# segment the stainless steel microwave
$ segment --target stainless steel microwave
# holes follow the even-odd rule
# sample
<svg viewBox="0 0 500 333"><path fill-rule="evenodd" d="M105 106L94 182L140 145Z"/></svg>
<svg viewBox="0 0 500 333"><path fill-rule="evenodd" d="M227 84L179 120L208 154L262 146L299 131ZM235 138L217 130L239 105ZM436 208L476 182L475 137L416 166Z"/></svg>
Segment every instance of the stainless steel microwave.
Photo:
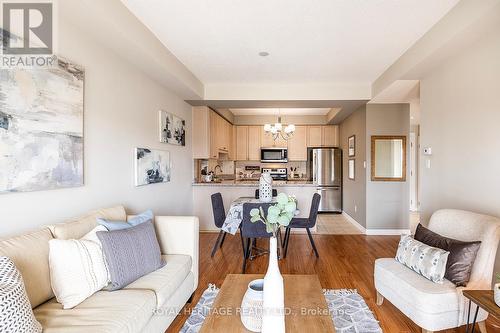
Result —
<svg viewBox="0 0 500 333"><path fill-rule="evenodd" d="M288 162L288 153L287 148L284 148L274 147L272 148L261 148L261 162L266 163L284 163Z"/></svg>

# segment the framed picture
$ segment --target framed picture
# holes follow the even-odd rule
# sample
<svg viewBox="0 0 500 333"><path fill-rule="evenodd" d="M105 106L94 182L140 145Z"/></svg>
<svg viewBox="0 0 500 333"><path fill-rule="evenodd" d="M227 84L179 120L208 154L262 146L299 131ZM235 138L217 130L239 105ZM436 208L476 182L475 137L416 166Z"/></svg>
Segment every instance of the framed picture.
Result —
<svg viewBox="0 0 500 333"><path fill-rule="evenodd" d="M84 67L58 57L56 67L49 70L27 70L23 68L0 70L0 193L34 191L83 186L84 182L84 157L83 150L84 132L83 128L84 116Z"/></svg>
<svg viewBox="0 0 500 333"><path fill-rule="evenodd" d="M139 186L157 183L169 182L170 180L171 169L170 164L170 151L156 150L144 148L135 148L135 185Z"/></svg>
<svg viewBox="0 0 500 333"><path fill-rule="evenodd" d="M349 159L348 162L348 178L351 180L355 180L355 159Z"/></svg>
<svg viewBox="0 0 500 333"><path fill-rule="evenodd" d="M350 157L354 157L355 155L355 135L353 135L348 138L348 156Z"/></svg>
<svg viewBox="0 0 500 333"><path fill-rule="evenodd" d="M160 142L183 146L185 146L185 139L186 135L185 130L185 120L182 119L168 112L160 110L159 113L159 136Z"/></svg>

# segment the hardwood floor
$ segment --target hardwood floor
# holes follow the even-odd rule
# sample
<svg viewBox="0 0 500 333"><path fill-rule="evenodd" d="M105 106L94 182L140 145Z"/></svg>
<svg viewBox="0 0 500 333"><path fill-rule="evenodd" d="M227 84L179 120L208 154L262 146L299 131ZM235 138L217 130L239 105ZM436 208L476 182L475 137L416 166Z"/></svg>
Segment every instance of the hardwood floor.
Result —
<svg viewBox="0 0 500 333"><path fill-rule="evenodd" d="M394 257L399 238L395 236L337 235L313 235L321 258L316 259L306 235L300 234L292 234L286 259L280 260L280 269L283 274L317 274L323 288L332 289L346 288L355 289L362 295L380 323L384 332L394 333L399 332L422 332L419 328L391 304L386 300L380 307L375 304L376 300L373 278L373 266L376 258L387 257ZM226 237L222 250L218 250L213 259L209 256L217 234L202 233L200 237L200 271L199 284L192 303L185 306L187 310L195 306L202 293L207 287L209 283L214 283L220 288L227 273L241 273L242 251L239 235ZM262 256L248 263L246 273L265 273L267 266L267 256ZM181 312L166 332L178 332L189 315ZM500 332L500 326L488 319L488 333ZM465 328L442 331L447 333L458 332L465 332ZM266 240L260 240L258 245L267 248Z"/></svg>

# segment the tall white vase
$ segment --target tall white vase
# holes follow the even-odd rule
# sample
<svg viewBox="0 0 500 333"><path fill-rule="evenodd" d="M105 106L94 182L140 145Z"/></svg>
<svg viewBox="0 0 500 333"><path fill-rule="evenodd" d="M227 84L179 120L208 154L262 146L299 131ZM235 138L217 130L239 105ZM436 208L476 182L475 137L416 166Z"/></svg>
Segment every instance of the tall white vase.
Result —
<svg viewBox="0 0 500 333"><path fill-rule="evenodd" d="M261 174L259 185L259 200L262 202L267 203L272 201L272 178L270 174L266 172Z"/></svg>
<svg viewBox="0 0 500 333"><path fill-rule="evenodd" d="M263 317L262 326L262 333L285 333L284 299L284 292L283 279L279 270L277 254L277 241L276 237L270 237L269 260L269 264L267 272L264 278Z"/></svg>
<svg viewBox="0 0 500 333"><path fill-rule="evenodd" d="M499 306L500 308L500 283L498 283L494 285L494 300L498 307Z"/></svg>

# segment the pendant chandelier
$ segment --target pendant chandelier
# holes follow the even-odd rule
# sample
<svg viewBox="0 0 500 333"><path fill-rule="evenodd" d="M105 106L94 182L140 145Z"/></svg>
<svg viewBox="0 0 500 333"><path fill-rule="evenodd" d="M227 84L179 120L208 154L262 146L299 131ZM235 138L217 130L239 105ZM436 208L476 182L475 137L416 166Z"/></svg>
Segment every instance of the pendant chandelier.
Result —
<svg viewBox="0 0 500 333"><path fill-rule="evenodd" d="M295 130L295 125L293 124L283 125L281 120L280 109L278 109L278 113L277 122L273 124L265 124L264 127L264 131L268 134L272 136L275 141L280 138L284 140L288 140L292 137Z"/></svg>

